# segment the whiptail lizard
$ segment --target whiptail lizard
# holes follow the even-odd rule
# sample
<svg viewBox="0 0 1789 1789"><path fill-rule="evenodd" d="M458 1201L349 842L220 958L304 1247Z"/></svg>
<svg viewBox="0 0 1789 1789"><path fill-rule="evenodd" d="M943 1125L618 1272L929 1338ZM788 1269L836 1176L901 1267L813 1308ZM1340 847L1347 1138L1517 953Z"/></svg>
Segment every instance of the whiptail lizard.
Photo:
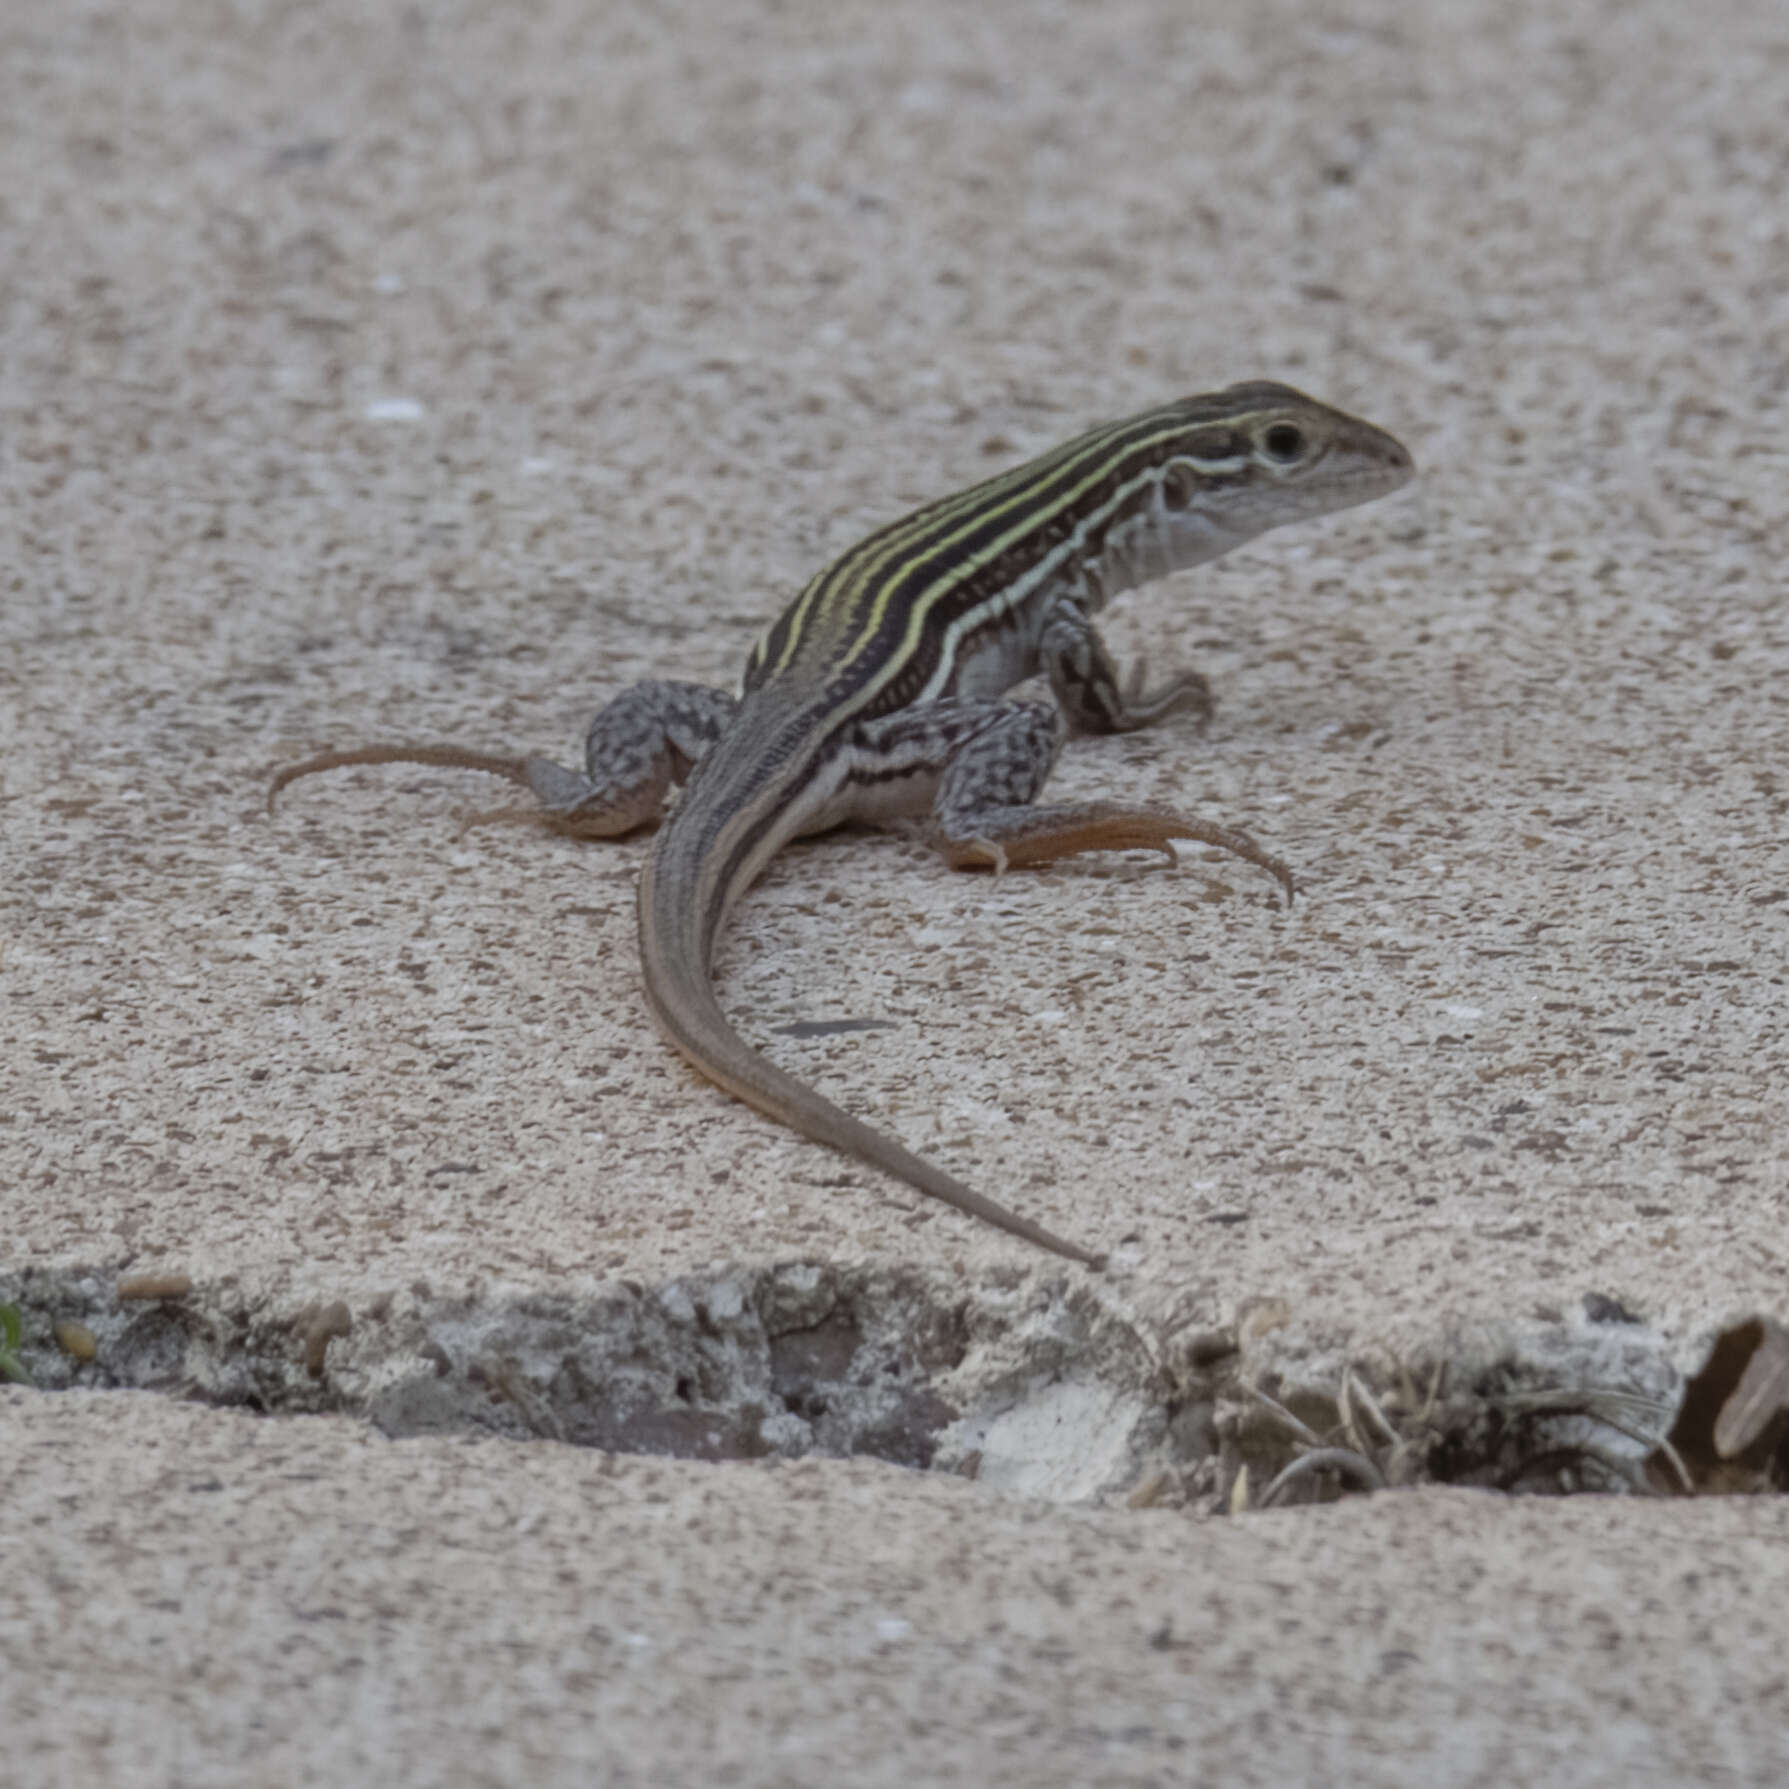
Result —
<svg viewBox="0 0 1789 1789"><path fill-rule="evenodd" d="M649 855L639 886L639 941L647 998L667 1038L703 1076L777 1120L885 1170L935 1198L1056 1253L1097 1267L1104 1259L994 1202L842 1110L741 1040L723 1013L711 984L711 952L733 905L786 842L848 821L927 812L948 863L997 870L1099 849L1161 848L1182 837L1223 847L1272 873L1292 896L1291 872L1243 833L1180 813L1117 802L1035 806L1069 725L1091 732L1129 732L1181 711L1210 712L1208 682L1193 671L1146 692L1135 677L1122 686L1092 620L1114 594L1215 557L1272 527L1365 502L1402 486L1412 474L1411 456L1390 434L1276 383L1255 382L1180 400L1095 429L1026 463L878 529L814 578L756 643L738 696L692 683L649 681L624 690L593 720L581 775L542 758L494 756L453 747L373 746L326 752L278 770L268 800L293 779L340 766L408 762L497 773L533 791L543 823L572 835L614 837L659 820L672 784L687 785ZM1056 701L1001 700L1008 687L1043 671Z"/></svg>

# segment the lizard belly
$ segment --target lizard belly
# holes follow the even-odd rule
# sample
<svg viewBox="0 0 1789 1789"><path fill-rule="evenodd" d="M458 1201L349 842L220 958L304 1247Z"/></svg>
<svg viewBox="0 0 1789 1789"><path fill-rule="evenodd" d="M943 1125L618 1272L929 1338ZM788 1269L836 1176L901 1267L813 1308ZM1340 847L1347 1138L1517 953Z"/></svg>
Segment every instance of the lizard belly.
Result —
<svg viewBox="0 0 1789 1789"><path fill-rule="evenodd" d="M980 630L974 641L958 649L954 674L939 694L971 699L995 697L1039 670L1035 628L1015 615L1011 615Z"/></svg>
<svg viewBox="0 0 1789 1789"><path fill-rule="evenodd" d="M940 779L940 773L935 770L916 770L901 776L883 776L855 786L841 801L840 807L828 824L836 825L846 820L875 823L893 818L924 814L930 810Z"/></svg>

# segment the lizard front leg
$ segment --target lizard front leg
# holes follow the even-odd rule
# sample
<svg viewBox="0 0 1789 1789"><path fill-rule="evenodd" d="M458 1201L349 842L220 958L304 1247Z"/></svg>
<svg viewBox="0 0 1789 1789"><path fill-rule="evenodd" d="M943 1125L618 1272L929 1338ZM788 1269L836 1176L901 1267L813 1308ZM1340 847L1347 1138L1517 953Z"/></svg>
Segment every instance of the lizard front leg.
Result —
<svg viewBox="0 0 1789 1789"><path fill-rule="evenodd" d="M477 819L527 817L560 832L581 837L615 837L659 819L670 787L682 783L731 720L737 703L727 692L691 683L649 680L629 687L600 710L589 727L585 743L586 770L578 773L540 756L501 756L454 746L369 746L330 751L281 768L270 781L268 804L293 780L325 770L358 765L410 763L478 771L507 778L532 792L538 805L534 810L506 810Z"/></svg>
<svg viewBox="0 0 1789 1789"><path fill-rule="evenodd" d="M1056 602L1040 638L1039 654L1058 702L1074 726L1088 733L1132 732L1178 712L1195 712L1202 723L1210 716L1213 704L1208 680L1196 671L1184 672L1153 692L1143 692L1145 668L1140 662L1134 669L1128 690L1121 689L1118 675L1100 635L1084 610L1071 599Z"/></svg>
<svg viewBox="0 0 1789 1789"><path fill-rule="evenodd" d="M1155 849L1174 859L1173 839L1194 839L1229 851L1273 874L1291 899L1296 888L1290 869L1241 831L1165 809L1113 802L1034 805L1061 749L1064 720L1053 704L950 698L861 723L857 748L866 771L864 811L893 812L892 790L903 791L910 812L929 787L936 842L953 867L1006 870L1100 849Z"/></svg>

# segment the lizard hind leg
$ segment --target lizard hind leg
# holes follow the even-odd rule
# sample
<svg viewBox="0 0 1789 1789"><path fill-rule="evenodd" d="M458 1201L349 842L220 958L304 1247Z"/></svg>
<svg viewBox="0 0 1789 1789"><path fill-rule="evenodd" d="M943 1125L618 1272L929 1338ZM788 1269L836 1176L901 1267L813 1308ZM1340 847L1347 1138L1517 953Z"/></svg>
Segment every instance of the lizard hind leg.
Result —
<svg viewBox="0 0 1789 1789"><path fill-rule="evenodd" d="M956 868L991 868L997 872L1097 850L1151 849L1161 851L1172 862L1178 862L1173 841L1190 839L1217 847L1260 867L1278 881L1290 905L1297 887L1290 867L1264 849L1246 832L1171 811L1106 802L1000 809L962 817L960 832L945 831L938 842L947 861Z"/></svg>
<svg viewBox="0 0 1789 1789"><path fill-rule="evenodd" d="M372 745L329 750L280 766L270 777L266 797L267 808L271 812L281 791L296 780L339 768L400 763L467 770L503 777L526 787L531 786L528 771L529 760L518 757L485 753L450 745Z"/></svg>
<svg viewBox="0 0 1789 1789"><path fill-rule="evenodd" d="M1290 903L1296 888L1290 869L1242 831L1165 809L1115 802L1033 805L1054 763L1061 736L1062 719L1052 704L1002 703L1000 716L955 752L939 781L933 810L939 848L952 867L1005 870L1096 850L1153 849L1176 861L1173 840L1190 839L1216 846L1259 866L1279 881Z"/></svg>
<svg viewBox="0 0 1789 1789"><path fill-rule="evenodd" d="M585 742L586 770L574 772L544 757L487 754L455 746L377 745L330 751L280 768L269 782L268 807L283 788L302 776L348 766L409 763L497 775L526 788L536 799L533 808L508 807L469 815L465 825L525 821L576 837L617 837L658 820L671 786L681 783L724 729L736 705L728 693L695 684L655 681L632 685L600 710L590 725Z"/></svg>

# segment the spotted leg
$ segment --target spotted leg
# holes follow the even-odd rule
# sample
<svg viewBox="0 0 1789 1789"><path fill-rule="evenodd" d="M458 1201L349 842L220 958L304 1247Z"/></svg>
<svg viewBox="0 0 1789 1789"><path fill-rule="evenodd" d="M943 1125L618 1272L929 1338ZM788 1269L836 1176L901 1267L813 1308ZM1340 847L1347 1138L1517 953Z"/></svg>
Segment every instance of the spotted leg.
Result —
<svg viewBox="0 0 1789 1789"><path fill-rule="evenodd" d="M1121 689L1118 675L1102 639L1082 607L1066 598L1055 605L1040 640L1040 655L1056 698L1073 725L1088 733L1132 732L1178 712L1195 712L1202 723L1210 716L1213 704L1208 680L1196 670L1183 673L1153 691L1144 692L1145 668L1141 662L1134 668L1128 689Z"/></svg>
<svg viewBox="0 0 1789 1789"><path fill-rule="evenodd" d="M1194 839L1232 852L1275 876L1291 899L1295 889L1291 871L1243 832L1163 809L1112 802L1033 805L1053 766L1063 738L1063 719L1052 703L949 698L862 723L857 744L867 771L856 811L864 817L919 809L929 791L937 844L953 867L1004 870L1095 850L1156 849L1174 859L1173 839Z"/></svg>
<svg viewBox="0 0 1789 1789"><path fill-rule="evenodd" d="M508 779L531 791L539 807L477 815L476 820L527 818L576 837L615 837L658 819L671 786L682 783L731 718L736 702L727 692L684 682L648 681L629 687L598 712L585 737L585 772L573 771L542 757L486 754L454 746L370 746L331 751L282 767L270 781L268 804L292 781L325 770L358 765L410 763L483 772Z"/></svg>

